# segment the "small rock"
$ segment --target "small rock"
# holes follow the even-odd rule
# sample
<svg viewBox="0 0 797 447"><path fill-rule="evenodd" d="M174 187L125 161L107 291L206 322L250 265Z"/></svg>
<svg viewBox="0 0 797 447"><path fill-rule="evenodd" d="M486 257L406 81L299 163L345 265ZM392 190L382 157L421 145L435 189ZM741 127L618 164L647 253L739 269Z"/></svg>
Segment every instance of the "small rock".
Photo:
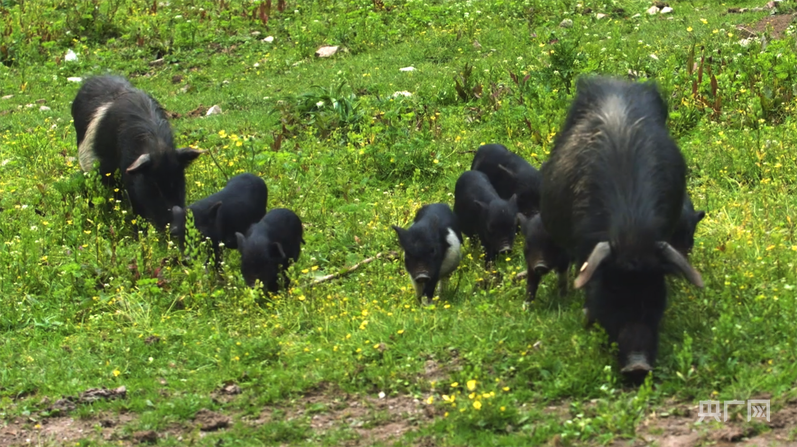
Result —
<svg viewBox="0 0 797 447"><path fill-rule="evenodd" d="M208 109L207 113L206 111L206 116L214 115L223 113L222 112L222 110L219 105L215 105Z"/></svg>
<svg viewBox="0 0 797 447"><path fill-rule="evenodd" d="M35 101L38 104L42 104L46 103L46 100L44 99L39 99Z"/></svg>
<svg viewBox="0 0 797 447"><path fill-rule="evenodd" d="M660 10L660 14L668 14L673 12L673 8L669 7L664 7L664 8Z"/></svg>
<svg viewBox="0 0 797 447"><path fill-rule="evenodd" d="M633 19L641 17L641 14L637 13L638 14L634 14L632 17L631 15L631 19Z"/></svg>
<svg viewBox="0 0 797 447"><path fill-rule="evenodd" d="M266 38L262 39L262 42L271 43L274 41L274 37L272 36L267 36Z"/></svg>
<svg viewBox="0 0 797 447"><path fill-rule="evenodd" d="M164 58L160 58L149 62L149 65L152 66L160 66L164 64Z"/></svg>
<svg viewBox="0 0 797 447"><path fill-rule="evenodd" d="M393 93L392 97L395 97L393 98L400 96L409 97L413 95L410 92L406 91L397 91Z"/></svg>
<svg viewBox="0 0 797 447"><path fill-rule="evenodd" d="M260 66L261 65L257 62L253 64L253 67L256 68Z"/></svg>
<svg viewBox="0 0 797 447"><path fill-rule="evenodd" d="M775 8L776 3L774 2L776 1L770 1L766 4L766 8L771 9Z"/></svg>
<svg viewBox="0 0 797 447"><path fill-rule="evenodd" d="M534 343L532 347L535 349L539 349L541 348L542 342L540 341L538 341Z"/></svg>
<svg viewBox="0 0 797 447"><path fill-rule="evenodd" d="M82 78L80 77L69 77L68 76L67 81L71 82L75 82L77 83L82 82Z"/></svg>
<svg viewBox="0 0 797 447"><path fill-rule="evenodd" d="M51 109L50 107L42 105L39 109L41 111L50 111Z"/></svg>
<svg viewBox="0 0 797 447"><path fill-rule="evenodd" d="M133 435L134 440L138 443L154 443L158 441L158 436L156 432L151 430L146 431L142 431L136 432Z"/></svg>
<svg viewBox="0 0 797 447"><path fill-rule="evenodd" d="M596 16L596 17L598 20L602 19L606 17L606 14L601 13L597 13Z"/></svg>
<svg viewBox="0 0 797 447"><path fill-rule="evenodd" d="M653 59L658 61L659 59L657 55L653 53L649 56Z"/></svg>
<svg viewBox="0 0 797 447"><path fill-rule="evenodd" d="M417 70L414 67L410 66L406 67L404 67L399 69L400 71L405 72L409 72Z"/></svg>
<svg viewBox="0 0 797 447"><path fill-rule="evenodd" d="M559 27L564 28L571 28L573 25L573 20L571 19L565 19L560 22Z"/></svg>
<svg viewBox="0 0 797 447"><path fill-rule="evenodd" d="M482 47L478 40L474 40L473 45L475 49L480 50Z"/></svg>
<svg viewBox="0 0 797 447"><path fill-rule="evenodd" d="M654 15L660 12L660 10L659 8L655 6L652 6L645 12L650 15Z"/></svg>
<svg viewBox="0 0 797 447"><path fill-rule="evenodd" d="M252 36L259 36L261 33L258 31L254 31L250 33Z"/></svg>
<svg viewBox="0 0 797 447"><path fill-rule="evenodd" d="M193 88L192 87L190 84L185 84L180 90L181 93L186 93Z"/></svg>
<svg viewBox="0 0 797 447"><path fill-rule="evenodd" d="M27 108L31 108L35 106L34 104L30 103L31 104L26 104L25 107Z"/></svg>
<svg viewBox="0 0 797 447"><path fill-rule="evenodd" d="M329 57L333 55L337 52L339 47L337 46L322 46L324 47L320 47L315 53L315 56L323 58L324 57Z"/></svg>
<svg viewBox="0 0 797 447"><path fill-rule="evenodd" d="M227 416L216 413L206 409L201 409L196 414L194 421L200 425L200 431L214 431L229 426L232 420Z"/></svg>
<svg viewBox="0 0 797 447"><path fill-rule="evenodd" d="M64 56L64 60L68 62L78 61L78 58L76 54L72 49L68 49L66 55Z"/></svg>
<svg viewBox="0 0 797 447"><path fill-rule="evenodd" d="M218 391L222 394L229 395L236 395L241 394L242 391L240 387L236 384L232 383L233 384L227 384Z"/></svg>
<svg viewBox="0 0 797 447"><path fill-rule="evenodd" d="M7 100L13 98L14 95L6 95L2 97L3 100Z"/></svg>

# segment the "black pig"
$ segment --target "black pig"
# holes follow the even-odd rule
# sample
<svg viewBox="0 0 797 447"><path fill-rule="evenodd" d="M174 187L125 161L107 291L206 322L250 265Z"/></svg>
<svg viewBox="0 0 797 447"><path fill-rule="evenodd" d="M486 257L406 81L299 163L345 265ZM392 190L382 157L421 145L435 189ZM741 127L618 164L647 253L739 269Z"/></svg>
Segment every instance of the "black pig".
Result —
<svg viewBox="0 0 797 447"><path fill-rule="evenodd" d="M525 300L524 307L531 303L535 298L539 284L543 276L552 270L556 271L558 278L558 291L560 296L564 296L567 292L567 275L570 264L570 259L566 251L554 243L549 234L545 229L540 214L528 219L521 212L518 217L525 240L524 252L527 268L527 295Z"/></svg>
<svg viewBox="0 0 797 447"><path fill-rule="evenodd" d="M439 280L441 296L445 289L448 278L457 267L461 259L462 236L459 228L458 219L447 204L439 203L425 205L417 212L412 225L406 230L398 226L392 226L405 253L405 267L409 275L416 293L416 297L422 300L423 305L427 305L433 297Z"/></svg>
<svg viewBox="0 0 797 447"><path fill-rule="evenodd" d="M686 191L686 162L666 127L667 107L655 84L631 83L604 77L582 78L578 81L575 98L549 158L540 169L543 177L540 214L544 225L555 243L566 250L581 268L574 287L586 287L586 310L588 320L597 320L619 347L619 362L625 375L635 381L641 380L653 367L657 356L659 325L665 311L667 292L664 274L673 271L682 272L691 283L703 287L701 276L668 241L678 225Z"/></svg>
<svg viewBox="0 0 797 447"><path fill-rule="evenodd" d="M507 200L502 199L491 184L487 175L480 171L470 170L464 172L456 182L454 212L458 219L462 233L472 238L478 237L485 251L485 264L491 263L497 254L511 251L514 241L517 225L517 196L513 195Z"/></svg>
<svg viewBox="0 0 797 447"><path fill-rule="evenodd" d="M685 194L681 215L677 226L670 239L670 244L686 257L691 251L694 245L694 237L698 223L705 217L705 211L701 210L696 211L688 194Z"/></svg>
<svg viewBox="0 0 797 447"><path fill-rule="evenodd" d="M148 94L135 88L124 78L113 76L100 76L87 79L78 92L72 104L71 110L77 137L79 163L83 171L91 170L95 161L99 162L100 173L106 185L111 185L111 176L117 169L121 171L122 184L128 195L134 213L148 220L159 230L163 230L171 220L171 211L174 206L185 207L185 168L200 155L201 151L188 148L175 149L172 131L164 111L160 104Z"/></svg>
<svg viewBox="0 0 797 447"><path fill-rule="evenodd" d="M538 170L531 165L522 157L508 150L505 146L498 144L487 144L479 147L471 165L471 170L477 170L485 173L501 198L510 199L513 195L517 195L517 205L520 212L529 218L538 213L539 208L541 175Z"/></svg>
<svg viewBox="0 0 797 447"><path fill-rule="evenodd" d="M236 232L237 246L241 254L241 266L242 274L246 283L250 287L254 287L256 280L260 280L269 292L277 292L280 288L279 280L280 273L284 280L283 286L287 289L290 285L290 280L287 275L286 270L290 263L298 261L301 250L301 244L306 243L303 239L303 227L300 219L293 211L283 208L275 208L270 211L258 222L251 226L245 235L240 232Z"/></svg>
<svg viewBox="0 0 797 447"><path fill-rule="evenodd" d="M211 239L217 265L221 260L221 254L220 241L226 247L234 249L238 248L236 233L245 233L251 225L261 220L266 213L266 209L268 193L266 184L262 179L252 173L243 173L229 179L224 188L217 192L188 206L193 215L195 226L203 236ZM185 236L186 210L177 205L172 208L173 220L170 229L171 236L183 244Z"/></svg>

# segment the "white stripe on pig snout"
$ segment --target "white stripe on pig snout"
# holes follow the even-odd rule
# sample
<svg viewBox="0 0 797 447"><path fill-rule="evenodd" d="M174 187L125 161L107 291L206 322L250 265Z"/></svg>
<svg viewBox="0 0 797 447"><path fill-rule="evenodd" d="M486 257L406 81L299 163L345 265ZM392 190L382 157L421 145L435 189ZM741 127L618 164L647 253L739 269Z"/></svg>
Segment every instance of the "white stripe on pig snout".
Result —
<svg viewBox="0 0 797 447"><path fill-rule="evenodd" d="M112 104L112 102L108 102L96 109L90 121L85 135L83 140L79 146L78 157L79 165L84 172L90 171L97 158L93 147L99 125L108 109Z"/></svg>

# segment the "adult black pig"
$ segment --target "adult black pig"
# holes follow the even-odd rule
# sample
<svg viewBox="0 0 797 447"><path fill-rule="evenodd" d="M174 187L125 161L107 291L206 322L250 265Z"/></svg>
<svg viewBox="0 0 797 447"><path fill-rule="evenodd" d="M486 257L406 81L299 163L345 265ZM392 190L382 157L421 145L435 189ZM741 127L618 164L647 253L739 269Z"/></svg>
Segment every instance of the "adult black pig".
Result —
<svg viewBox="0 0 797 447"><path fill-rule="evenodd" d="M506 200L510 199L513 195L517 195L517 205L520 212L529 218L538 213L539 208L541 175L538 170L531 165L522 157L512 152L500 144L489 144L480 146L476 152L470 170L477 170L486 174L500 197Z"/></svg>
<svg viewBox="0 0 797 447"><path fill-rule="evenodd" d="M220 241L226 247L234 249L238 248L236 232L245 233L249 227L262 219L266 212L268 193L266 183L259 177L250 173L243 173L229 179L224 188L219 191L188 206L191 210L194 218L194 224L201 234L211 240L217 265L221 262L221 252ZM170 229L170 235L182 245L185 238L186 210L178 205L172 208L173 219Z"/></svg>
<svg viewBox="0 0 797 447"><path fill-rule="evenodd" d="M275 208L270 211L258 222L250 227L246 234L236 233L237 247L241 254L241 269L246 284L250 287L254 287L256 280L260 280L269 292L277 292L280 288L279 276L282 275L284 281L282 285L287 289L290 285L290 280L286 274L286 270L292 262L298 261L303 243L303 230L301 220L293 211L283 208Z"/></svg>
<svg viewBox="0 0 797 447"><path fill-rule="evenodd" d="M456 182L454 212L458 219L462 233L472 238L477 236L485 251L485 264L491 263L497 254L511 251L514 241L517 225L517 199L514 194L509 200L505 200L500 197L486 175L482 171L470 170L464 172Z"/></svg>
<svg viewBox="0 0 797 447"><path fill-rule="evenodd" d="M135 88L126 79L115 76L98 76L87 79L78 92L71 106L71 111L77 136L79 164L84 171L92 170L95 160L99 162L100 173L106 185L111 185L111 176L117 169L121 171L122 184L128 195L134 213L148 220L159 230L163 230L172 218L171 211L174 206L185 207L185 168L200 155L201 151L189 148L175 149L171 127L161 105L147 93Z"/></svg>
<svg viewBox="0 0 797 447"><path fill-rule="evenodd" d="M685 192L686 165L683 156L666 128L667 107L655 84L630 83L610 78L580 78L577 84L576 95L549 159L542 166L541 217L554 242L568 251L581 268L575 283L576 288L586 287L586 308L588 319L598 321L612 340L618 342L621 371L633 380L640 380L652 369L657 355L659 326L665 309L667 292L664 275L671 271L680 271L696 286L703 287L701 276L669 242L681 215Z"/></svg>
<svg viewBox="0 0 797 447"><path fill-rule="evenodd" d="M439 281L442 296L449 278L461 261L461 252L462 236L459 228L458 219L447 204L439 203L424 205L417 213L412 224L407 230L393 224L392 228L396 231L399 241L405 253L405 268L409 275L416 293L416 297L422 300L422 304L427 305L434 295Z"/></svg>

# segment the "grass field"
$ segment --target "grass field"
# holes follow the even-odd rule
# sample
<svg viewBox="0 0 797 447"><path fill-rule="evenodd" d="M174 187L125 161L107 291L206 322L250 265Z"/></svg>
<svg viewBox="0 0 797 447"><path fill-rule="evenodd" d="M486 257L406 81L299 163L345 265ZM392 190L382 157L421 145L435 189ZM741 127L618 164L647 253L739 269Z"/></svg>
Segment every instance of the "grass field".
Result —
<svg viewBox="0 0 797 447"><path fill-rule="evenodd" d="M190 0L162 2L131 0L4 0L0 2L0 356L0 445L245 445L385 445L440 446L643 443L684 446L749 438L754 445L785 445L797 438L797 240L795 236L797 49L790 22L795 2L783 0L772 9L756 2L671 1L672 13L649 15L643 1L504 0L500 1L341 0L269 2ZM393 225L407 226L422 203L453 202L453 185L481 143L502 142L537 166L546 159L573 93L574 79L587 72L656 79L670 100L670 127L689 164L688 188L696 207L708 211L698 230L691 260L707 284L703 290L672 278L657 368L641 388L626 385L601 330L583 328L581 291L557 298L555 274L547 276L531 309L522 312L525 284L514 277L525 269L520 238L492 272L484 271L481 249L466 240L463 260L452 279L452 292L421 308L404 269ZM306 245L291 273L295 287L277 296L264 297L244 286L238 252L228 249L220 278L206 271L202 263L180 264L177 247L155 231L135 236L128 206L80 171L69 106L80 85L67 79L109 72L128 76L135 86L152 93L172 115L177 144L207 150L187 171L188 203L219 190L231 175L247 171L260 175L269 185L269 208L290 207L304 219ZM747 420L744 405L731 406L731 421L697 423L698 401L771 398L771 421ZM313 282L382 253L381 257L331 281ZM313 53L324 44L340 46L334 57L318 58ZM87 389L124 387L93 400ZM223 113L206 117L203 109L218 104ZM195 237L191 253L203 250ZM729 13L729 8L764 8ZM78 60L64 60L71 48Z"/></svg>

